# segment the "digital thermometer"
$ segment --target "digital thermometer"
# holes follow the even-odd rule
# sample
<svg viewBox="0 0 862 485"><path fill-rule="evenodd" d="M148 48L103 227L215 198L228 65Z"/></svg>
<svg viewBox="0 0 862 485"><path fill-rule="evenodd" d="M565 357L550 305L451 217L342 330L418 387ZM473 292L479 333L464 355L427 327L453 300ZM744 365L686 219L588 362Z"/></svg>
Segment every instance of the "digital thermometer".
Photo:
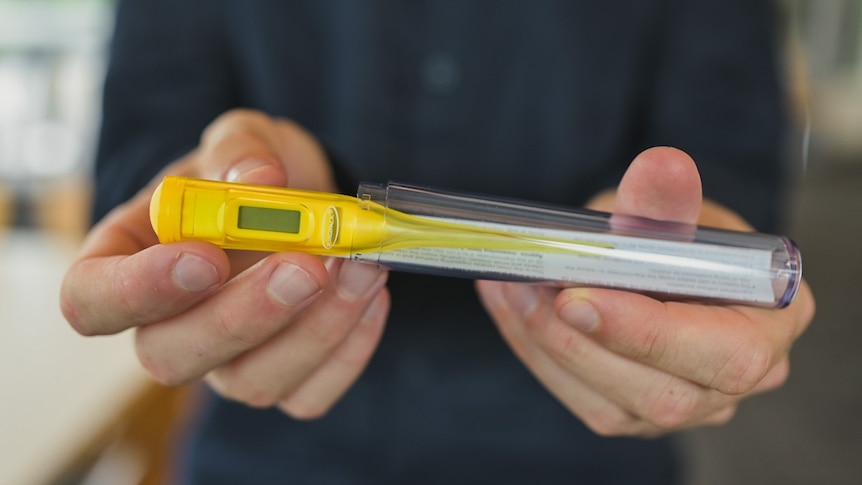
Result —
<svg viewBox="0 0 862 485"><path fill-rule="evenodd" d="M776 307L786 306L795 295L801 280L801 260L796 246L788 238L763 234L726 231L588 211L538 205L531 203L396 184L360 184L358 197L293 189L230 183L169 176L158 186L151 201L150 216L154 230L162 243L193 240L210 242L224 248L275 252L300 251L370 262L400 270L476 278L548 282L627 289L666 297Z"/></svg>
<svg viewBox="0 0 862 485"><path fill-rule="evenodd" d="M367 204L362 207L356 198L342 195L292 189L247 185L169 176L157 188L150 205L150 219L162 243L189 240L207 241L224 248L277 252L284 251L300 251L324 255L349 256L355 245L366 247L379 245L384 229L384 215L382 209Z"/></svg>

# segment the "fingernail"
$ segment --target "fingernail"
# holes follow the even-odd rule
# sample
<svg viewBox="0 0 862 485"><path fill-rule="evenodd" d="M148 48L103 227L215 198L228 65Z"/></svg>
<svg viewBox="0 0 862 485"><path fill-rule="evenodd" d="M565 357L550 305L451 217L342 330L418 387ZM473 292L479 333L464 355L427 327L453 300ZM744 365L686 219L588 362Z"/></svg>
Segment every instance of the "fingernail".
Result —
<svg viewBox="0 0 862 485"><path fill-rule="evenodd" d="M351 300L357 300L376 287L375 283L381 278L382 271L376 266L369 264L350 261L345 261L342 265L338 275L337 286L337 290L344 299Z"/></svg>
<svg viewBox="0 0 862 485"><path fill-rule="evenodd" d="M295 306L302 303L315 295L320 293L321 289L317 282L306 272L298 266L288 263L280 263L271 275L268 282L268 290L274 299L286 306Z"/></svg>
<svg viewBox="0 0 862 485"><path fill-rule="evenodd" d="M253 182L259 173L274 168L272 163L260 159L252 158L248 158L240 161L232 166L226 173L224 179L229 182Z"/></svg>
<svg viewBox="0 0 862 485"><path fill-rule="evenodd" d="M522 315L528 315L535 309L539 301L539 289L533 285L521 283L507 283L505 286L505 295L510 304Z"/></svg>
<svg viewBox="0 0 862 485"><path fill-rule="evenodd" d="M590 333L595 331L598 327L600 323L600 317L594 306L590 302L580 299L574 299L563 306L560 310L560 317L567 323L584 333Z"/></svg>
<svg viewBox="0 0 862 485"><path fill-rule="evenodd" d="M207 289L218 283L219 279L218 272L214 266L203 258L192 254L181 254L172 269L172 278L176 285L185 290L191 292L199 292Z"/></svg>

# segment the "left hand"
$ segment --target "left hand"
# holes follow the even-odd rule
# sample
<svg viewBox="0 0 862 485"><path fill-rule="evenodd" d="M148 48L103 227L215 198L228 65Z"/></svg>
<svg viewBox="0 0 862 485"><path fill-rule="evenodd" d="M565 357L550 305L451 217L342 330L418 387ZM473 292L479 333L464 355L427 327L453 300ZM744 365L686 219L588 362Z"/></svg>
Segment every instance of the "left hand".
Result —
<svg viewBox="0 0 862 485"><path fill-rule="evenodd" d="M811 291L804 281L795 301L787 308L778 310L739 306L724 306L658 300L639 294L612 289L544 287L532 284L478 280L476 286L483 303L512 349L545 387L597 434L652 436L687 427L724 423L732 417L741 399L782 386L789 374L789 349L813 319L815 307ZM720 205L702 201L700 180L695 164L685 153L669 148L654 148L641 153L632 163L616 191L601 194L592 201L591 208L658 219L743 230L751 229L739 216Z"/></svg>
<svg viewBox="0 0 862 485"><path fill-rule="evenodd" d="M219 395L256 407L277 407L296 419L314 419L327 413L361 375L380 339L390 307L387 272L371 265L295 252L265 253L225 250L197 240L160 245L150 223L149 204L158 178L133 198L112 211L91 230L77 260L70 267L61 290L61 309L72 327L84 336L112 334L135 329L135 348L142 365L161 385L177 385L203 377ZM239 108L223 114L207 127L197 148L165 168L167 174L326 191L336 189L328 158L315 138L297 123Z"/></svg>

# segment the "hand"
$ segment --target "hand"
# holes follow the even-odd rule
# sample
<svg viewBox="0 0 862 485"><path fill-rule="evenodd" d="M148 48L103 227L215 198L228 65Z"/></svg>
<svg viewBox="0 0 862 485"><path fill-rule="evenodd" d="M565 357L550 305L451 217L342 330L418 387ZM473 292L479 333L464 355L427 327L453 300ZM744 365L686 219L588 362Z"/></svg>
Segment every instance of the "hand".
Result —
<svg viewBox="0 0 862 485"><path fill-rule="evenodd" d="M632 435L651 436L686 427L724 423L732 417L740 400L781 386L789 373L788 353L792 344L809 325L814 313L814 299L804 282L794 303L782 310L661 301L643 295L609 289L579 288L559 289L520 283L480 281L476 285L482 301L512 349L550 392L592 429L602 435ZM594 208L653 218L745 230L751 229L739 216L716 204L702 202L700 181L694 162L682 152L668 148L654 148L636 157L616 191L601 194L590 205Z"/></svg>
<svg viewBox="0 0 862 485"><path fill-rule="evenodd" d="M133 327L136 331L136 350L141 363L157 381L171 386L204 376L218 393L257 407L277 406L297 418L311 418L324 414L359 376L380 338L389 307L386 273L370 265L297 253L264 254L247 252L226 252L208 243L188 242L160 245L151 228L147 209L156 182L110 214L92 230L84 244L80 256L67 272L61 292L61 307L70 324L83 335L113 334ZM308 133L292 123L247 111L234 111L219 118L204 133L199 149L167 168L166 173L327 191L335 188L328 161L318 144Z"/></svg>

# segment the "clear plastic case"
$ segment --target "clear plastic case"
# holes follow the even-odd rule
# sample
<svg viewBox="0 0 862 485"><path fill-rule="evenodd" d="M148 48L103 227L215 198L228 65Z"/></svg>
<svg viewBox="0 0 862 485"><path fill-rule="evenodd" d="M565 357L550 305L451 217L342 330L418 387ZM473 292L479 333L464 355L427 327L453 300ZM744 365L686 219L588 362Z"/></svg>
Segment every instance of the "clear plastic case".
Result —
<svg viewBox="0 0 862 485"><path fill-rule="evenodd" d="M797 246L787 237L758 233L738 232L537 204L516 200L481 196L394 183L384 185L364 183L358 188L358 198L365 209L378 205L383 207L386 235L377 250L355 250L351 256L354 260L376 263L392 269L469 278L543 282L625 289L667 298L732 303L779 308L788 305L796 295L801 279L801 257ZM412 218L420 218L432 225L418 228ZM406 247L403 240L413 240Z"/></svg>

